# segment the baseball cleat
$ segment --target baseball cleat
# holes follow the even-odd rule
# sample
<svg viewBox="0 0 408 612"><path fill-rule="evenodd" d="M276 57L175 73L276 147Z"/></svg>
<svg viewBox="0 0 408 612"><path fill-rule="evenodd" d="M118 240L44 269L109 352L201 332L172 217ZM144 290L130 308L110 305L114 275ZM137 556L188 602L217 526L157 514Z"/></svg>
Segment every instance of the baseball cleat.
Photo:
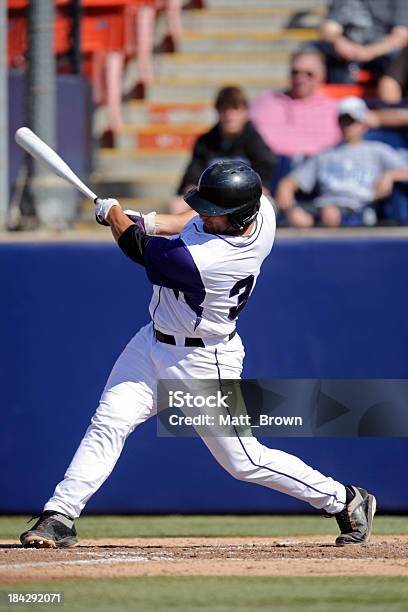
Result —
<svg viewBox="0 0 408 612"><path fill-rule="evenodd" d="M337 546L342 546L352 544L360 544L367 541L371 533L373 517L376 511L376 500L374 496L362 488L350 485L346 485L347 495L348 500L344 509L340 512L334 515L340 529L341 533L337 538L335 542Z"/></svg>
<svg viewBox="0 0 408 612"><path fill-rule="evenodd" d="M74 524L74 520L64 514L52 511L45 511L38 517L39 519L33 528L21 534L20 541L24 547L45 548L61 548L77 546L77 534Z"/></svg>

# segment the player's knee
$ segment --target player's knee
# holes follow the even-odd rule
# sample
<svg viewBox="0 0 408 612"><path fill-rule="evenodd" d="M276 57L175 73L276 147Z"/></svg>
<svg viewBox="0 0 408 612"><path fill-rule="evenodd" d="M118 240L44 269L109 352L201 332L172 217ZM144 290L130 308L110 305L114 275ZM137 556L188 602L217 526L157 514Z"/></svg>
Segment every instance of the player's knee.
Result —
<svg viewBox="0 0 408 612"><path fill-rule="evenodd" d="M98 435L104 435L110 437L117 436L126 438L134 429L134 425L133 420L118 417L116 413L113 415L103 410L100 410L101 404L92 418L90 428Z"/></svg>
<svg viewBox="0 0 408 612"><path fill-rule="evenodd" d="M234 478L241 481L245 481L250 479L254 472L254 467L247 458L246 458L239 462L235 462L226 468L230 475Z"/></svg>
<svg viewBox="0 0 408 612"><path fill-rule="evenodd" d="M96 440L108 440L118 442L124 442L131 432L133 431L134 427L127 423L122 422L120 423L113 423L112 421L108 421L104 419L92 419L91 424L87 431L87 436Z"/></svg>

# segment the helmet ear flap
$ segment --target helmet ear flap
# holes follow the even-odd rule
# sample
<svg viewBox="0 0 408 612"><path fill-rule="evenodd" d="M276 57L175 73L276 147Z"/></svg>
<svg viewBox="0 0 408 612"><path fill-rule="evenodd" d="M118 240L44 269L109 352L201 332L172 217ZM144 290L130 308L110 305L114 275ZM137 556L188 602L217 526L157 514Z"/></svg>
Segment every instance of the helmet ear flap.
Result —
<svg viewBox="0 0 408 612"><path fill-rule="evenodd" d="M239 230L243 230L247 228L253 221L256 217L259 211L260 205L260 201L256 205L246 210L228 215L229 220L230 224L234 229Z"/></svg>

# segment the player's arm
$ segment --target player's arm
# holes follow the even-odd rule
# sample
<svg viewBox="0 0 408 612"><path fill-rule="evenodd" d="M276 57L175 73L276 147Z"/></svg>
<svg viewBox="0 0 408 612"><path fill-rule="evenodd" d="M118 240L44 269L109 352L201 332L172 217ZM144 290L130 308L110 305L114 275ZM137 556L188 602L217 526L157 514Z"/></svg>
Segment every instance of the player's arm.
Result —
<svg viewBox="0 0 408 612"><path fill-rule="evenodd" d="M122 251L130 258L137 263L145 266L144 255L145 249L149 241L153 238L147 234L142 215L132 219L124 212L116 199L98 199L96 202L95 214L97 223L110 227L113 235Z"/></svg>
<svg viewBox="0 0 408 612"><path fill-rule="evenodd" d="M197 215L197 213L190 209L190 210L177 214L156 214L155 221L155 233L162 236L173 236L179 234L190 219Z"/></svg>
<svg viewBox="0 0 408 612"><path fill-rule="evenodd" d="M145 256L145 250L148 244L152 240L161 245L161 249L152 249L156 254L160 251L161 263L169 260L169 251L174 259L174 254L184 252L185 249L175 251L173 247L176 243L165 238L153 237L147 234L143 215L136 215L131 218L123 211L117 200L113 199L97 200L95 213L97 222L103 225L109 225L114 237L122 251L132 260L146 267ZM175 215L156 215L159 219L158 227L163 231L168 231L171 235L179 233L186 223L196 212L192 211ZM192 257L177 258L178 268L183 267L179 264L189 261ZM166 286L164 277L161 282ZM148 267L152 268L151 261Z"/></svg>
<svg viewBox="0 0 408 612"><path fill-rule="evenodd" d="M197 316L201 316L202 310L201 305L205 298L205 289L200 272L186 244L179 237L171 240L161 236L150 236L146 233L142 216L134 222L123 212L117 200L111 199L107 200L98 200L96 207L96 218L99 224L110 225L112 233L120 248L130 259L144 266L149 279L153 284L165 287L184 294L186 302Z"/></svg>
<svg viewBox="0 0 408 612"><path fill-rule="evenodd" d="M130 227L136 223L132 220L125 214L120 206L113 205L106 216L106 221L108 222L115 240L118 241L119 237Z"/></svg>
<svg viewBox="0 0 408 612"><path fill-rule="evenodd" d="M143 214L137 211L129 210L125 210L124 212L132 221L137 223L142 220L145 230L148 235L173 236L179 234L189 220L198 213L190 209L181 213L163 214L152 212L147 214Z"/></svg>
<svg viewBox="0 0 408 612"><path fill-rule="evenodd" d="M97 220L100 224L106 225L110 225L114 237L116 241L120 235L126 228L135 223L141 226L148 235L173 236L179 234L190 219L198 214L191 209L182 213L176 214L158 214L155 212L149 213L145 215L137 211L129 210L122 211L118 201L113 199L107 199L105 200L98 200L96 212ZM102 209L98 214L98 207ZM108 215L112 214L108 221ZM97 218L100 213L100 220Z"/></svg>

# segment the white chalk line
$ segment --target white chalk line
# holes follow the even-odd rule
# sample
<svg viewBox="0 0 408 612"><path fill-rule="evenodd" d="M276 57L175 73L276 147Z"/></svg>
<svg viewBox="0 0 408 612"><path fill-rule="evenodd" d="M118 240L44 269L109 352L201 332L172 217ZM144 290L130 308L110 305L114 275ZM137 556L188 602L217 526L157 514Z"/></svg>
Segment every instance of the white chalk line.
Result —
<svg viewBox="0 0 408 612"><path fill-rule="evenodd" d="M164 561L162 560L171 561L174 559L167 557L155 557L127 556L125 557L117 557L98 559L79 559L63 561L53 561L33 563L34 562L22 563L0 564L0 569L16 569L44 567L64 565L90 565L103 564L126 563L133 563L151 561Z"/></svg>
<svg viewBox="0 0 408 612"><path fill-rule="evenodd" d="M191 558L180 558L157 556L152 557L136 556L127 556L125 557L120 556L116 557L99 559L80 559L61 561L52 561L33 563L34 562L22 563L0 564L0 569L18 569L44 567L64 565L92 565L103 564L126 563L134 563L152 561L191 561ZM344 562L355 561L368 561L372 562L385 561L400 564L408 561L407 559L398 559L363 557L354 558L340 557L336 557L321 559L316 559L309 557L295 557L291 558L285 557L274 557L267 559L261 559L257 560L242 558L230 558L220 559L220 561L262 562L281 561L289 562L298 561L316 562L321 564L333 561L340 561Z"/></svg>

